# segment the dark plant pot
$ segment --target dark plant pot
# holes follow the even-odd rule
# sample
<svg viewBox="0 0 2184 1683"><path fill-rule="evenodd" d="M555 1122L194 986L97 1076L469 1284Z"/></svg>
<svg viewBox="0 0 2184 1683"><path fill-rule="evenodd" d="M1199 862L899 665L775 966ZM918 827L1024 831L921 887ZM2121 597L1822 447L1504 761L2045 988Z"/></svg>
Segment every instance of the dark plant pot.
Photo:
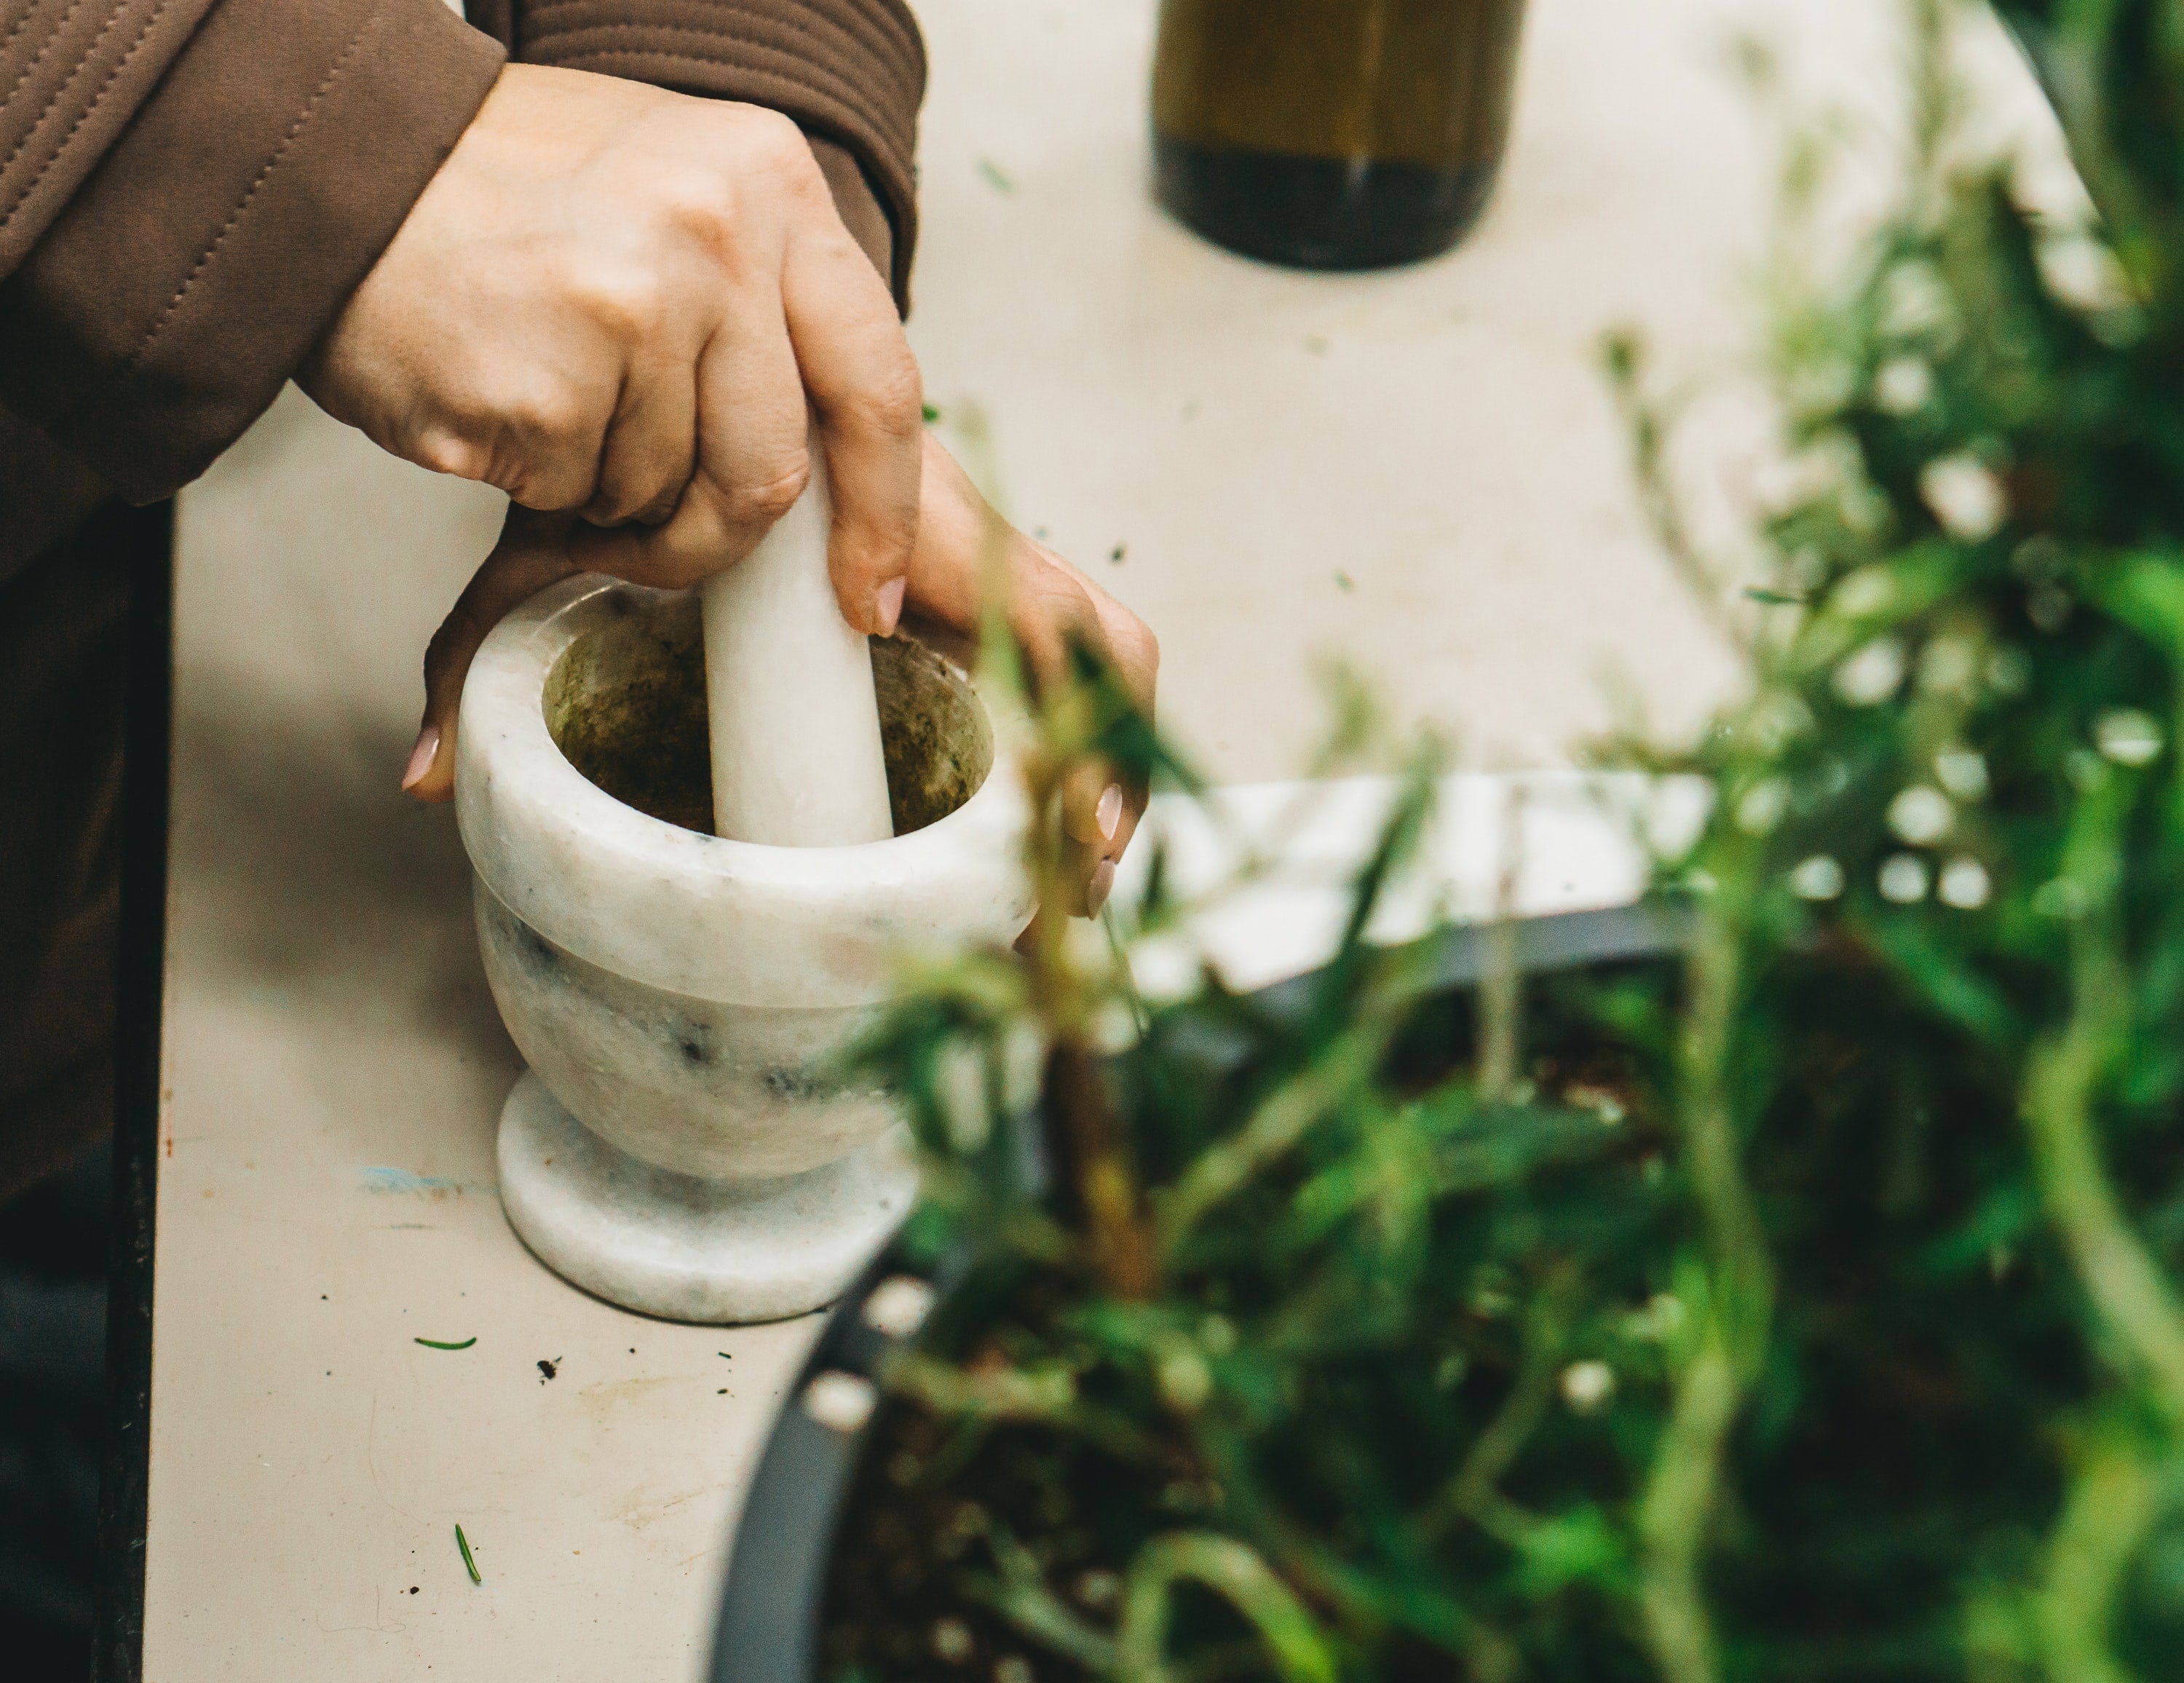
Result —
<svg viewBox="0 0 2184 1683"><path fill-rule="evenodd" d="M872 1414L847 1421L839 1404L861 1395L874 1398L873 1414L887 1406L878 1392L878 1374L889 1351L903 1339L872 1324L875 1293L905 1275L944 1297L964 1270L945 1262L937 1274L908 1264L894 1246L865 1270L830 1314L827 1326L783 1406L758 1468L737 1531L716 1631L711 1675L715 1683L816 1683L822 1605L840 1513L872 1429ZM1642 905L1522 920L1517 925L1516 965L1525 974L1544 974L1670 956L1685 945L1689 921L1669 907ZM1421 991L1441 994L1476 985L1491 963L1488 931L1476 925L1446 932ZM1266 989L1259 997L1277 1006L1286 994L1301 995L1311 978L1301 978Z"/></svg>

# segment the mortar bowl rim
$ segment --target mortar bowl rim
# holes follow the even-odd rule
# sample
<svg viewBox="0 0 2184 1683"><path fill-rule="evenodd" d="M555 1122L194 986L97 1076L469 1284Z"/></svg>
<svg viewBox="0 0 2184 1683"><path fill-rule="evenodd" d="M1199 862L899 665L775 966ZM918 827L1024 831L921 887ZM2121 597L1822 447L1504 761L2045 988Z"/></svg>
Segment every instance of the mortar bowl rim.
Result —
<svg viewBox="0 0 2184 1683"><path fill-rule="evenodd" d="M1029 812L1006 733L974 679L968 688L994 722L992 766L964 805L910 834L844 847L779 847L722 839L687 829L625 805L592 783L564 755L548 728L543 694L554 665L578 638L679 594L587 573L550 585L504 618L483 641L466 681L459 716L455 803L461 836L479 878L513 914L555 945L609 971L672 992L716 1000L822 1006L866 1005L884 995L888 950L939 940L1011 940L1028 920L1032 900L1021 851ZM793 941L800 927L811 938L803 958L769 963L766 949Z"/></svg>

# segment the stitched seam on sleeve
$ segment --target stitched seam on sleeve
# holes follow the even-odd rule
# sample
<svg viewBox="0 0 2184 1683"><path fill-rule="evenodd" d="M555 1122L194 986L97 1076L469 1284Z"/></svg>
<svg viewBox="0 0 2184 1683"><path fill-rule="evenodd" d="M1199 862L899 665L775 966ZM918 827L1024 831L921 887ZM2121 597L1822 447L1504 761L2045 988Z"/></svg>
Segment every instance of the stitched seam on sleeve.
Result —
<svg viewBox="0 0 2184 1683"><path fill-rule="evenodd" d="M65 153L69 144L102 103L174 0L159 0L136 36L121 55L68 131L53 146L47 159L17 192L0 215L0 232L4 232L54 163ZM69 84L64 84L15 149L0 164L1 178L31 142ZM70 78L70 84L89 61L88 54Z"/></svg>
<svg viewBox="0 0 2184 1683"><path fill-rule="evenodd" d="M242 196L228 218L194 264L153 324L119 371L131 370L146 356L226 240L248 214L263 185L283 161L324 102L325 98L348 66L364 36L381 20L376 13L367 16L351 36L275 149Z"/></svg>
<svg viewBox="0 0 2184 1683"><path fill-rule="evenodd" d="M3 105L19 90L64 36L81 6L83 0L70 0L70 3L37 50L3 93L0 93L0 105ZM117 12L109 16L99 32L99 37L117 21L120 14ZM91 46L96 46L98 36L95 36ZM8 38L12 42L14 31L11 31ZM44 114L41 112L41 121ZM33 123L33 132L36 125Z"/></svg>
<svg viewBox="0 0 2184 1683"><path fill-rule="evenodd" d="M349 63L364 36L382 18L376 13L359 24L275 148L242 196L225 223L210 241L134 349L92 392L55 421L65 421L92 410L142 363L170 324L175 314L226 240L245 216L265 182L287 156Z"/></svg>
<svg viewBox="0 0 2184 1683"><path fill-rule="evenodd" d="M5 53L37 14L36 5L27 5L4 37L0 37L0 53ZM65 28L81 1L74 0L59 20L53 24L50 36L57 36ZM15 86L20 86L20 78Z"/></svg>

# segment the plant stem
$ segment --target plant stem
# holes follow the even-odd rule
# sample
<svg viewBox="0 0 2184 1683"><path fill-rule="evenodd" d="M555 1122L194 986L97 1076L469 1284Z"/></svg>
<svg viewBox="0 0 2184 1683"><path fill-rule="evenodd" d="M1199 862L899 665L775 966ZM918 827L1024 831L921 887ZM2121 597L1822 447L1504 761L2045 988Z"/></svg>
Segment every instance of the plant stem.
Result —
<svg viewBox="0 0 2184 1683"><path fill-rule="evenodd" d="M2133 1674L2110 1654L2106 1635L2116 1592L2141 1541L2161 1513L2156 1474L2129 1446L2120 1443L2096 1452L2079 1471L2063 1514L2050 1539L2048 1574L2037 1608L2048 1675L2074 1683L2134 1683Z"/></svg>
<svg viewBox="0 0 2184 1683"><path fill-rule="evenodd" d="M1384 1052L1393 1026L1381 1019L1389 1013L1368 1011L1360 1024L1321 1053L1315 1062L1274 1089L1233 1136L1206 1150L1166 1193L1160 1204L1158 1238L1162 1255L1171 1257L1204 1214L1249 1182L1261 1168L1291 1149L1312 1125L1371 1080Z"/></svg>
<svg viewBox="0 0 2184 1683"><path fill-rule="evenodd" d="M1540 1287L1528 1318L1518 1374L1501 1408L1475 1439L1455 1478L1437 1497L1420 1524L1427 1537L1437 1540L1457 1515L1469 1516L1504 1541L1515 1512L1495 1487L1523 1449L1552 1399L1555 1371L1563 1347L1568 1309L1578 1284L1575 1267L1564 1263Z"/></svg>
<svg viewBox="0 0 2184 1683"><path fill-rule="evenodd" d="M1479 988L1480 1017L1478 1084L1483 1101L1490 1104L1505 1101L1516 1082L1520 1056L1522 995L1515 921L1517 893L1521 870L1525 794L1520 787L1511 787L1505 798L1494 920L1488 934L1489 962Z"/></svg>
<svg viewBox="0 0 2184 1683"><path fill-rule="evenodd" d="M2075 1021L2059 1039L2043 1045L2033 1053L2027 1072L2025 1117L2044 1201L2081 1282L2098 1312L2157 1386L2165 1413L2184 1425L2184 1318L2158 1266L2131 1232L2100 1162L2090 1117L2090 1096L2105 1056Z"/></svg>
<svg viewBox="0 0 2184 1683"><path fill-rule="evenodd" d="M1706 1340L1678 1376L1673 1411L1641 1505L1642 1609L1650 1646L1669 1683L1711 1683L1715 1675L1713 1635L1698 1572L1700 1546L1717 1486L1722 1446L1741 1396L1734 1362L1717 1329L1710 1329Z"/></svg>
<svg viewBox="0 0 2184 1683"><path fill-rule="evenodd" d="M964 1369L914 1348L898 1351L889 1363L885 1378L890 1391L913 1398L934 1414L976 1421L1035 1423L1078 1436L1121 1460L1143 1462L1152 1451L1144 1433L1127 1417L1081 1402L1072 1372L1055 1366L1028 1371L1019 1368Z"/></svg>
<svg viewBox="0 0 2184 1683"><path fill-rule="evenodd" d="M972 1593L1030 1638L1047 1645L1097 1677L1112 1677L1117 1667L1115 1639L1089 1624L1047 1587L1043 1569L1036 1556L997 1521L987 1538L1001 1574L992 1584L972 1583Z"/></svg>
<svg viewBox="0 0 2184 1683"><path fill-rule="evenodd" d="M1072 1189L1090 1239L1095 1262L1108 1290L1121 1299L1140 1301L1153 1296L1159 1279L1156 1250L1128 1159L1126 1141L1112 1111L1104 1080L1084 1044L1072 1037L1057 1038L1050 1051L1045 1087L1045 1101L1056 1139L1064 1151L1065 1184Z"/></svg>
<svg viewBox="0 0 2184 1683"><path fill-rule="evenodd" d="M2042 1197L2094 1309L2159 1393L2157 1400L2174 1429L2184 1426L2184 1316L2159 1264L2133 1232L2101 1160L2093 1108L2101 1084L2132 1045L2133 1004L2117 921L2120 839L2136 789L2118 775L2081 801L2064 849L2064 867L2091 902L2072 931L2070 947L2070 1013L2060 1033L2036 1044L2028 1061L2024 1088L2024 1117Z"/></svg>
<svg viewBox="0 0 2184 1683"><path fill-rule="evenodd" d="M1336 1683L1338 1670L1315 1622L1293 1593L1251 1548L1233 1538L1207 1532L1172 1533L1156 1537L1140 1550L1129 1571L1118 1643L1118 1677L1125 1683L1163 1683L1167 1675L1162 1655L1173 1588L1180 1580L1195 1581L1221 1596L1255 1627L1275 1662L1279 1675L1288 1683Z"/></svg>
<svg viewBox="0 0 2184 1683"><path fill-rule="evenodd" d="M1643 1616L1650 1645L1669 1683L1712 1683L1717 1675L1713 1634L1700 1580L1705 1533L1719 1489L1726 1441L1745 1393L1763 1364L1774 1291L1774 1269L1753 1200L1741 1170L1728 1080L1728 1062L1741 972L1733 920L1719 901L1704 922L1691 967L1691 1002L1682 1054L1683 1095L1680 1111L1689 1172L1702 1218L1711 1277L1700 1342L1676 1377L1671 1414L1640 1504ZM1726 870L1720 895L1729 897L1732 878Z"/></svg>

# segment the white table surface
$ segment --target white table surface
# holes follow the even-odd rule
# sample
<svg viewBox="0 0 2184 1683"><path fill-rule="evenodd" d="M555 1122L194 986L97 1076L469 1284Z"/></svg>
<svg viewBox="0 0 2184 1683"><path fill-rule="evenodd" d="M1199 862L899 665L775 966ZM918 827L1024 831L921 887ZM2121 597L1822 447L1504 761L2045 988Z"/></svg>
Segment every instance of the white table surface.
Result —
<svg viewBox="0 0 2184 1683"><path fill-rule="evenodd" d="M508 1231L494 1197L492 1128L516 1067L474 956L465 863L449 813L410 807L394 788L415 722L419 651L497 526L498 498L390 463L292 393L182 501L172 906L160 1178L144 1675L152 1680L689 1678L701 1663L728 1530L771 1408L813 1332L813 1321L723 1331L660 1324L588 1300L535 1265ZM1280 274L1221 255L1165 223L1145 200L1142 127L1152 0L920 0L933 53L915 339L949 425L978 406L1013 512L1106 578L1162 636L1166 716L1230 783L1293 775L1318 726L1312 662L1346 651L1402 711L1458 723L1479 764L1552 764L1607 716L1599 676L1611 659L1662 722L1687 725L1734 682L1735 669L1642 536L1593 352L1603 326L1642 321L1674 369L1717 368L1735 353L1764 176L1719 51L1729 16L1781 16L1872 70L1883 38L1826 0L1535 0L1510 168L1484 227L1454 258L1398 275L1344 279ZM460 1521L486 1579L470 1585L452 1540ZM415 1344L477 1336L459 1353Z"/></svg>

